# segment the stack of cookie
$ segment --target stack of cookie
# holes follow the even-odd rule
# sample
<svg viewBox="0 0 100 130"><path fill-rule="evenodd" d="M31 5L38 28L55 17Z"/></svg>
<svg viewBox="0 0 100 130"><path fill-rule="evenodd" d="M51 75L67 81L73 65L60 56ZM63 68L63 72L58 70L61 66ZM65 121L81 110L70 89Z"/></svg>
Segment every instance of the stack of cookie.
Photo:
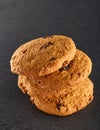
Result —
<svg viewBox="0 0 100 130"><path fill-rule="evenodd" d="M24 44L17 49L14 53L11 58L10 65L11 63L11 71L19 75L18 80L18 85L22 92L28 94L33 104L35 104L37 108L47 113L55 115L64 116L69 115L78 111L84 108L85 107L92 101L93 97L93 84L89 78L88 77L91 72L92 67L92 63L89 57L83 52L77 49L76 48L74 41L70 38L65 36L59 35L52 35L54 36L49 36L41 38L36 39Z"/></svg>

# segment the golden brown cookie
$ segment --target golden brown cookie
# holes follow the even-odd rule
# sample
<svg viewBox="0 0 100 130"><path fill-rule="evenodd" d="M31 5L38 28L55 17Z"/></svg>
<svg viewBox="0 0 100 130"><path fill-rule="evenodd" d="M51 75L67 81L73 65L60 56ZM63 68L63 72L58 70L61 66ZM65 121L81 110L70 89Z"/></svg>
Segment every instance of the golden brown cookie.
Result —
<svg viewBox="0 0 100 130"><path fill-rule="evenodd" d="M53 72L54 72L59 69L63 66L68 65L71 60L73 59L76 52L76 48L74 42L71 38L65 36L59 35L52 35L54 36L49 36L45 38L40 38L36 39L24 44L21 46L16 50L11 58L10 65L11 63L11 70L12 72L20 75L24 74L25 75L30 75L30 73L33 75L37 75L42 76L47 75Z"/></svg>
<svg viewBox="0 0 100 130"><path fill-rule="evenodd" d="M78 111L84 108L85 107L92 101L93 97L93 84L88 78L86 79L82 82L78 84L71 86L75 88L70 91L66 91L68 90L67 87L70 87L70 86L66 86L66 89L67 90L60 92L62 93L55 91L57 92L50 97L49 98L46 94L44 98L43 95L39 93L36 93L35 89L34 91L33 89L33 85L32 87L28 80L26 80L24 76L19 76L19 80L18 80L20 88L21 88L22 91L23 89L22 85L23 83L24 88L28 89L27 90L27 92L30 96L31 101L35 104L37 108L49 114L57 115L60 116L64 116L69 115ZM22 84L20 84L21 82ZM56 87L55 88L56 90Z"/></svg>

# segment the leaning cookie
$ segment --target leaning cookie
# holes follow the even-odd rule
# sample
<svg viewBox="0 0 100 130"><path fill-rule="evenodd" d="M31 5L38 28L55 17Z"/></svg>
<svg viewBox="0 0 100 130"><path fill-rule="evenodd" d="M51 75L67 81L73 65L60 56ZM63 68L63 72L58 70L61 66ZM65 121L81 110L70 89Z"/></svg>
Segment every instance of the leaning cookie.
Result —
<svg viewBox="0 0 100 130"><path fill-rule="evenodd" d="M56 93L55 94L48 97L48 95L45 95L45 99L43 95L43 94L36 93L34 89L33 88L35 87L31 86L31 85L28 80L24 79L26 78L22 76L19 76L19 81L18 79L20 89L23 91L22 83L24 87L27 91L24 92L27 92L30 96L31 102L35 104L37 108L49 114L57 115L60 116L64 116L69 115L78 111L86 107L93 99L93 84L88 78L83 81L84 82L71 86L75 88L72 90L74 91L67 91L67 88L66 90L61 92L61 93L56 91ZM66 86L69 87L70 87L70 86Z"/></svg>
<svg viewBox="0 0 100 130"><path fill-rule="evenodd" d="M54 36L49 36L45 38L39 38L31 41L21 46L16 50L11 58L10 65L11 63L11 70L12 72L20 75L24 74L25 75L30 75L30 73L35 76L36 75L42 76L47 75L54 72L59 69L63 66L68 65L71 60L73 59L76 52L76 48L74 42L71 38L65 36L59 35L52 35Z"/></svg>

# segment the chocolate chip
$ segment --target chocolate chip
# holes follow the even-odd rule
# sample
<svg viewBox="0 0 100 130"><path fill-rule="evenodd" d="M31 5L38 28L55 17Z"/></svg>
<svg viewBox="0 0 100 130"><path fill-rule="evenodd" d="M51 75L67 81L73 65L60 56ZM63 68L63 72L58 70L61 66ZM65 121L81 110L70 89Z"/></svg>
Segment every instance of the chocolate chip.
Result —
<svg viewBox="0 0 100 130"><path fill-rule="evenodd" d="M48 43L43 45L40 49L41 51L41 49L45 49L50 46L55 44L52 42L48 42Z"/></svg>
<svg viewBox="0 0 100 130"><path fill-rule="evenodd" d="M91 101L91 97L90 96L89 101Z"/></svg>
<svg viewBox="0 0 100 130"><path fill-rule="evenodd" d="M56 102L56 107L59 111L61 107L61 103L59 102L57 104Z"/></svg>
<svg viewBox="0 0 100 130"><path fill-rule="evenodd" d="M55 59L54 57L50 59L50 62L55 60L56 58Z"/></svg>
<svg viewBox="0 0 100 130"><path fill-rule="evenodd" d="M27 49L26 48L23 52L22 50L23 54L26 53Z"/></svg>
<svg viewBox="0 0 100 130"><path fill-rule="evenodd" d="M39 84L42 84L40 83L42 82L38 81Z"/></svg>
<svg viewBox="0 0 100 130"><path fill-rule="evenodd" d="M63 68L60 68L59 70L60 72L63 71Z"/></svg>
<svg viewBox="0 0 100 130"><path fill-rule="evenodd" d="M23 83L20 83L20 86L23 86Z"/></svg>
<svg viewBox="0 0 100 130"><path fill-rule="evenodd" d="M78 73L79 76L81 76L81 73Z"/></svg>

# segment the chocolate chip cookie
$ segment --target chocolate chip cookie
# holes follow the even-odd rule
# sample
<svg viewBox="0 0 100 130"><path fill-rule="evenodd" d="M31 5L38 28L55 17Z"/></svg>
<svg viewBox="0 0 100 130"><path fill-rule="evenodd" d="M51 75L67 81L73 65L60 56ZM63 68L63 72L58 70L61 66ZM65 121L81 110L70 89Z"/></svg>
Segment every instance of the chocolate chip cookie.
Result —
<svg viewBox="0 0 100 130"><path fill-rule="evenodd" d="M74 42L71 38L65 36L59 35L52 35L54 36L50 36L43 38L38 38L27 43L21 46L16 50L11 58L10 65L11 63L11 71L14 73L19 74L30 75L31 72L34 76L37 75L42 76L47 75L54 72L59 69L63 66L68 65L71 60L73 59L76 52L76 48Z"/></svg>
<svg viewBox="0 0 100 130"><path fill-rule="evenodd" d="M33 104L35 104L37 108L47 113L55 115L64 116L69 115L78 111L82 109L88 105L93 99L93 83L89 80L91 79L86 78L84 81L77 84L71 86L67 85L66 86L64 90L60 91L56 91L56 86L55 86L55 93L52 93L50 97L50 92L52 91L48 91L47 95L44 97L43 93L38 93L40 92L36 89L33 88L37 86L32 86L28 79L27 78L23 76L19 76L18 84L21 90L29 94L30 96L30 98ZM62 84L59 85L62 87ZM44 90L45 91L46 87ZM69 90L70 88L70 92ZM48 95L49 93L49 97ZM72 88L74 89L71 89Z"/></svg>

